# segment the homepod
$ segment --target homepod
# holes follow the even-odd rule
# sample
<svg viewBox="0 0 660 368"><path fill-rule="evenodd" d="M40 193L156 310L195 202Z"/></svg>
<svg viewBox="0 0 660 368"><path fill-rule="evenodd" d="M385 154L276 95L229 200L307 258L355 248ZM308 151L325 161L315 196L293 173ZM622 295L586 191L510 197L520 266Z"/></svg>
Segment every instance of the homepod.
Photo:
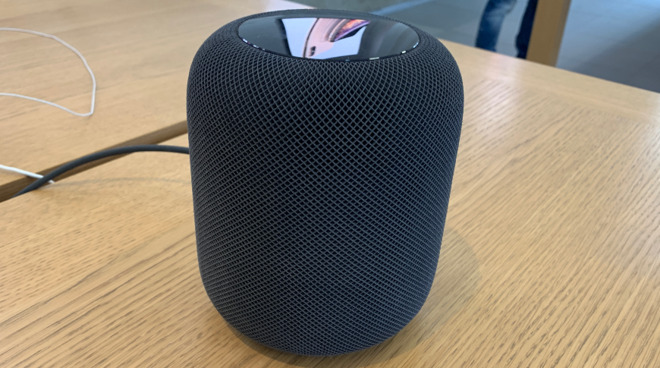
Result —
<svg viewBox="0 0 660 368"><path fill-rule="evenodd" d="M239 19L218 29L202 45L194 58L189 74L187 100L190 153L198 258L203 284L213 304L229 324L245 335L272 348L304 355L335 355L372 347L397 333L418 313L428 295L436 271L458 145L463 113L463 90L460 72L451 54L438 40L418 29L395 20L366 13L320 10L296 10L259 14Z"/></svg>

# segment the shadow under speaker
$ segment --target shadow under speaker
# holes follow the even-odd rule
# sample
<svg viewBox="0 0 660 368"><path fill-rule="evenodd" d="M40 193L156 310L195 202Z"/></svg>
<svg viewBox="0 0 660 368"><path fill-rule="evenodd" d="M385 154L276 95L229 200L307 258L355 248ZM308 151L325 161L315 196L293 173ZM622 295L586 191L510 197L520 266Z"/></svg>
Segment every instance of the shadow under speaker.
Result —
<svg viewBox="0 0 660 368"><path fill-rule="evenodd" d="M459 141L463 111L463 87L458 67L450 53L438 40L414 27L383 17L365 13L321 10L295 10L254 15L234 21L217 30L200 46L190 69L187 97L190 154L198 257L203 283L213 304L229 324L248 337L273 348L304 355L335 355L367 348L390 338L410 322L426 301L436 270Z"/></svg>

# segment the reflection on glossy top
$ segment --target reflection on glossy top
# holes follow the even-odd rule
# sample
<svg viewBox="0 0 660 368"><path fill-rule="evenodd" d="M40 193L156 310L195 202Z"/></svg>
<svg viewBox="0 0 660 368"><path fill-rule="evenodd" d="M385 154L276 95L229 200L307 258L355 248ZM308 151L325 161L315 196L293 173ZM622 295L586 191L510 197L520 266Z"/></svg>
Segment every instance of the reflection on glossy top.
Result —
<svg viewBox="0 0 660 368"><path fill-rule="evenodd" d="M350 61L372 60L402 54L415 48L419 42L419 37L413 29L401 23L384 19L369 19L296 17L289 15L272 16L249 19L241 24L238 29L239 36L247 43L257 48L285 56L314 59Z"/></svg>

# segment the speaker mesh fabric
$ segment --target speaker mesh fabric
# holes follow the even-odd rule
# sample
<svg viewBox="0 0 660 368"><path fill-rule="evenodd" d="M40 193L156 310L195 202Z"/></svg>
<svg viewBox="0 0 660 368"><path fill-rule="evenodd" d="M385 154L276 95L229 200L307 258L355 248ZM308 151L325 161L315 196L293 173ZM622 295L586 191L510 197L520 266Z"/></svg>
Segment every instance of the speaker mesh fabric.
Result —
<svg viewBox="0 0 660 368"><path fill-rule="evenodd" d="M406 54L377 60L348 62L292 58L259 50L243 42L237 35L238 26L250 16L223 26L206 40L195 57L189 75L187 103L192 180L199 265L204 285L212 302L228 323L250 338L274 348L305 355L334 355L367 348L393 336L417 314L429 293L437 265L463 114L463 93L461 77L454 59L440 42L415 28L421 38L418 47ZM375 15L334 11L298 11L294 14L312 17L341 16L369 19Z"/></svg>

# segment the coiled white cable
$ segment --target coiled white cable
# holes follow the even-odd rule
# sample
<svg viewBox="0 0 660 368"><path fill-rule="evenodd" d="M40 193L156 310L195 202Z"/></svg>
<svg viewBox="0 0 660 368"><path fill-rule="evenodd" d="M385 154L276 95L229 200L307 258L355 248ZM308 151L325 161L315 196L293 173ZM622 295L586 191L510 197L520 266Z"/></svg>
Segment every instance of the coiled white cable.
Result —
<svg viewBox="0 0 660 368"><path fill-rule="evenodd" d="M56 103L34 97L8 92L0 92L0 96L6 96L20 98L46 104L58 108L76 116L83 117L91 116L94 112L95 107L96 89L97 89L96 80L94 74L83 55L74 47L58 37L53 35L31 30L18 28L4 27L0 27L0 31L5 31L26 33L55 40L76 54L82 61L92 80L92 87L90 111L86 113L81 113L73 111ZM32 172L9 166L0 165L0 170L16 173L35 178L42 178L43 176ZM52 180L48 183L54 183Z"/></svg>
<svg viewBox="0 0 660 368"><path fill-rule="evenodd" d="M30 34L55 40L76 54L82 61L92 80L92 85L91 104L90 111L86 113L78 113L58 104L52 102L37 98L14 93L0 92L0 96L7 96L21 98L46 104L60 109L70 113L76 116L85 117L90 116L94 113L96 92L96 80L94 74L83 55L75 48L66 42L56 36L36 31L18 28L0 27L0 31L6 31L26 33Z"/></svg>

